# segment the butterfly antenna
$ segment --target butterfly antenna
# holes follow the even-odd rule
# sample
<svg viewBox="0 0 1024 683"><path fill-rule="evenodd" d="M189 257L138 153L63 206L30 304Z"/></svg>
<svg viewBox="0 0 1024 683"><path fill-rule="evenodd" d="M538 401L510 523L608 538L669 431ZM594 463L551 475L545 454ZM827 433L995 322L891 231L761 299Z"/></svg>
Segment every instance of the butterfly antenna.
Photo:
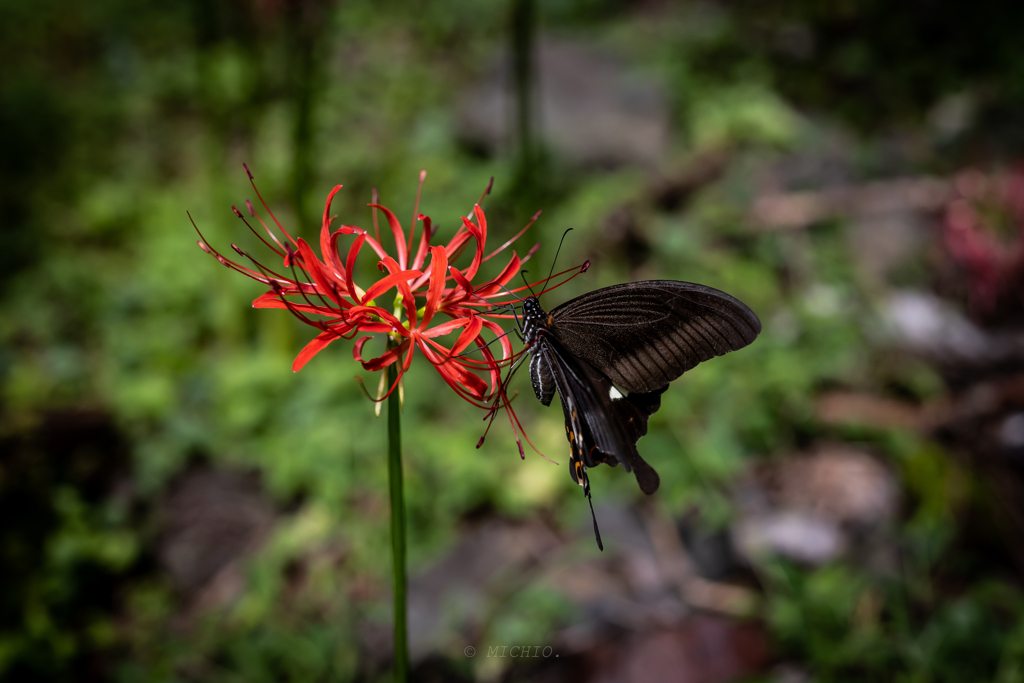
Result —
<svg viewBox="0 0 1024 683"><path fill-rule="evenodd" d="M536 294L533 292L532 288L529 283L525 276L528 270L524 269L520 271L520 275L523 280L526 287L530 292L532 297L536 298Z"/></svg>
<svg viewBox="0 0 1024 683"><path fill-rule="evenodd" d="M502 310L514 311L514 306L507 303L493 302L470 291L469 295L489 305ZM501 287L500 282L497 286Z"/></svg>
<svg viewBox="0 0 1024 683"><path fill-rule="evenodd" d="M507 293L520 301L525 303L525 300L520 297L503 285L499 283L495 283L503 290Z"/></svg>
<svg viewBox="0 0 1024 683"><path fill-rule="evenodd" d="M559 244L556 254L551 266L548 277L541 290L541 294L544 293L553 274L553 271L562 245L567 234L572 231L571 227L564 232ZM595 530L596 528L596 519L595 521Z"/></svg>

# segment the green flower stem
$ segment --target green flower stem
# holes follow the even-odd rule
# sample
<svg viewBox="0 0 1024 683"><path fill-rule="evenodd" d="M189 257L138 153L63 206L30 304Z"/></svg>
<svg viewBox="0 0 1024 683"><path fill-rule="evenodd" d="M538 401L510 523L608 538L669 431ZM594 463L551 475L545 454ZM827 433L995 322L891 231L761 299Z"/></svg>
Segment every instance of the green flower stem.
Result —
<svg viewBox="0 0 1024 683"><path fill-rule="evenodd" d="M397 387L388 398L388 460L391 518L391 538L393 562L394 645L394 679L396 683L406 683L408 668L406 585L406 537L401 448L400 407L399 392ZM389 368L387 386L392 386L397 376L396 368L393 363Z"/></svg>

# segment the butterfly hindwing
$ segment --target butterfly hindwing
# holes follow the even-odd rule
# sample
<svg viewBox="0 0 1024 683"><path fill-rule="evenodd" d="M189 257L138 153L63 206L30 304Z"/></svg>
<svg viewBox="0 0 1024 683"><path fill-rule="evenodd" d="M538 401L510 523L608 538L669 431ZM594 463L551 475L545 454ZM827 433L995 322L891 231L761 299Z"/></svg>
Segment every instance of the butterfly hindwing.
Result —
<svg viewBox="0 0 1024 683"><path fill-rule="evenodd" d="M553 382L561 398L572 455L570 470L576 482L581 484L577 462L591 468L601 463L622 464L625 470L634 472L641 489L646 493L652 493L658 488L660 481L656 472L641 458L635 444L646 433L648 418L660 407L660 395L665 389L639 395L627 395L617 389L610 380L584 360L571 357L555 338L541 337L535 356L543 359L537 367L550 369Z"/></svg>

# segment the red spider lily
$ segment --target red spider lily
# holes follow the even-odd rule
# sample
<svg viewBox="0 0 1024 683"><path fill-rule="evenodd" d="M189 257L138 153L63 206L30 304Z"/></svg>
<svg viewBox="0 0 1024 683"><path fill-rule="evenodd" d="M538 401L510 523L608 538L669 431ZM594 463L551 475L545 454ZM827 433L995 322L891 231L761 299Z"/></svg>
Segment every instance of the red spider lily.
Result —
<svg viewBox="0 0 1024 683"><path fill-rule="evenodd" d="M1006 297L1015 297L1024 303L1024 167L1006 175L986 176L974 170L960 174L954 181L954 197L947 207L944 225L945 242L950 254L963 270L968 283L971 307L979 314L991 314Z"/></svg>
<svg viewBox="0 0 1024 683"><path fill-rule="evenodd" d="M250 215L258 220L270 241L254 229L235 206L233 210L265 245L282 258L291 278L264 266L233 244L231 248L254 263L255 269L234 262L213 249L200 233L199 247L229 267L272 288L254 301L253 307L286 309L321 332L296 356L292 370L297 371L327 345L339 339L352 339L361 333L385 334L389 342L383 354L366 360L362 353L371 336L360 336L354 343L354 357L369 371L381 371L395 364L398 378L385 390L383 375L376 400L379 405L400 383L418 348L449 386L462 398L487 411L491 419L501 407L506 409L518 444L521 428L505 391L500 371L517 360L507 335L495 318L511 318L509 302L506 286L539 245L522 258L514 252L499 275L475 287L473 283L482 264L509 247L535 222L539 211L521 231L496 250L486 255L487 219L479 204L474 206L472 218L466 218L446 245L430 245L435 231L430 218L418 213L419 191L411 229L406 233L395 214L375 201L371 204L375 226L374 237L359 227L343 225L332 231L331 201L342 186L335 186L326 199L320 237L322 261L304 239L291 236L276 218L259 193L246 166L255 194L284 238L280 239L247 201ZM364 288L355 282L355 263L363 247L368 245L378 258L378 269L386 275ZM388 255L381 243L376 211L382 211L394 238L395 256ZM472 261L463 271L451 265L473 241ZM498 359L482 336L486 330L493 333L502 350ZM341 237L354 236L344 259L338 245ZM466 357L471 344L482 355L479 360ZM447 345L439 338L458 333L454 342ZM423 223L414 252L417 223ZM420 191L426 175L420 172ZM380 305L387 299L393 306Z"/></svg>

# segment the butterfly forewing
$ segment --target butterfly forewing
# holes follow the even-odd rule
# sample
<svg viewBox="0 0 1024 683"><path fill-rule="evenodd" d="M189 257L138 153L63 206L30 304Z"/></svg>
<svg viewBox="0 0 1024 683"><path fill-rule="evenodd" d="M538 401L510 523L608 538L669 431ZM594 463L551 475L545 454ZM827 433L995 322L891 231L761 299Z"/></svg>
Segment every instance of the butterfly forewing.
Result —
<svg viewBox="0 0 1024 683"><path fill-rule="evenodd" d="M673 281L648 281L614 286L594 291L567 302L551 311L547 333L555 337L571 355L585 360L619 387L628 391L644 393L660 389L700 362L745 346L754 340L761 329L760 320L743 303L721 291L698 284Z"/></svg>

